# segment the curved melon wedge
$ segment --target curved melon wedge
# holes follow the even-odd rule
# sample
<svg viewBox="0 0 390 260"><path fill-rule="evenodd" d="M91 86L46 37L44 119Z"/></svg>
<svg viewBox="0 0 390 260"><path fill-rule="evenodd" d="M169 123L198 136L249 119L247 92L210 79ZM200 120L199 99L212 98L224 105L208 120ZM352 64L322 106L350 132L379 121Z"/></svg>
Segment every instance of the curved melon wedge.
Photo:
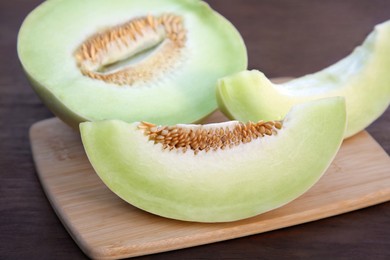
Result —
<svg viewBox="0 0 390 260"><path fill-rule="evenodd" d="M298 105L291 110L283 121L282 126L275 124L272 135L266 135L216 149L203 149L164 148L162 144L149 140L147 134L160 131L155 140L159 140L159 136L170 136L169 131L185 133L205 131L212 136L220 134L215 143L219 140L234 139L230 134L239 127L245 129L243 125L236 121L205 125L177 125L173 127L156 129L156 127L143 122L130 124L117 120L94 122L87 122L80 124L82 141L91 164L105 184L122 199L139 208L158 215L175 219L200 222L221 222L232 221L250 217L281 206L300 196L317 181L329 166L340 146L344 134L346 119L344 98L335 97ZM246 127L246 133L250 133Z"/></svg>
<svg viewBox="0 0 390 260"><path fill-rule="evenodd" d="M334 96L345 96L348 119L345 137L349 137L364 129L382 114L390 104L390 20L375 27L374 31L367 37L363 44L355 49L350 55L322 71L289 81L283 84L275 84L270 81L260 71L245 71L223 78L219 82L217 93L220 108L228 117L242 121L271 120L282 119L293 105L315 99Z"/></svg>

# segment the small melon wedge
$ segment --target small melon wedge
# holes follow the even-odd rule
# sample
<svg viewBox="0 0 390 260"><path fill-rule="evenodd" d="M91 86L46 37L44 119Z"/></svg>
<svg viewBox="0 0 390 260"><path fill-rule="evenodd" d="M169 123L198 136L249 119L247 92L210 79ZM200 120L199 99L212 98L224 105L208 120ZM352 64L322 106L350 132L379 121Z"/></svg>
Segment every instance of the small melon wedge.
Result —
<svg viewBox="0 0 390 260"><path fill-rule="evenodd" d="M282 84L275 84L268 80L264 74L255 70L241 72L222 78L217 89L217 97L220 108L229 118L242 121L271 120L282 119L293 105L315 99L334 96L344 96L346 100L347 116L347 127L345 138L349 137L364 129L382 114L390 104L390 20L376 26L374 30L366 39L362 45L358 47L348 56L333 65L318 72L298 78Z"/></svg>
<svg viewBox="0 0 390 260"><path fill-rule="evenodd" d="M64 121L77 129L80 122L110 119L115 119L131 122L146 120L160 124L190 123L202 119L217 108L215 93L218 78L246 69L247 63L246 47L239 33L230 22L210 8L205 2L196 0L52 0L45 1L29 14L23 23L18 36L18 54L23 67L34 89L50 110Z"/></svg>
<svg viewBox="0 0 390 260"><path fill-rule="evenodd" d="M322 175L331 163L339 148L344 135L346 120L345 103L343 97L334 97L301 104L294 107L281 123L272 121L268 123L263 122L243 124L235 121L205 125L179 125L168 127L160 127L144 122L130 124L116 120L80 123L82 141L91 164L104 183L115 193L125 201L143 210L165 217L181 220L201 222L225 222L247 218L279 207L298 197L311 187Z"/></svg>

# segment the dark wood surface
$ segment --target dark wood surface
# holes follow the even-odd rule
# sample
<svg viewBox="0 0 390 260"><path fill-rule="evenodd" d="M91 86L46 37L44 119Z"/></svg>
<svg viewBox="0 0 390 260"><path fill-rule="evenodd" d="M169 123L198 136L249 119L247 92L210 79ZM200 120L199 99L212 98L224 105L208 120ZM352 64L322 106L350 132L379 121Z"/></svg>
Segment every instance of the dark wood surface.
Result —
<svg viewBox="0 0 390 260"><path fill-rule="evenodd" d="M14 0L0 2L0 193L0 259L87 259L69 235L55 214L44 194L34 169L28 137L28 128L35 122L52 116L32 91L22 71L16 52L16 39L18 30L24 18L42 0ZM270 77L287 76L299 76L316 71L335 62L346 55L365 38L375 25L390 18L390 1L384 0L339 0L324 1L302 0L298 1L284 0L209 0L210 5L233 22L242 34L246 42L249 53L249 67L260 69ZM390 259L390 202L338 216L280 230L208 245L142 257L138 259L337 259ZM390 152L390 112L389 108L384 115L367 129L389 154Z"/></svg>

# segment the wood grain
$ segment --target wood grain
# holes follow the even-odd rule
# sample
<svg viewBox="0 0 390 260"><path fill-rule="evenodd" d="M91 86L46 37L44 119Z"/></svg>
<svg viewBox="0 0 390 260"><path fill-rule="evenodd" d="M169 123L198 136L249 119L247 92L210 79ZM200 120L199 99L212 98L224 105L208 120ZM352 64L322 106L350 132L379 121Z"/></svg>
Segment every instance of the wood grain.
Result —
<svg viewBox="0 0 390 260"><path fill-rule="evenodd" d="M228 223L209 224L177 221L164 218L147 213L128 204L112 193L100 180L89 163L82 146L79 135L56 118L35 123L30 130L30 138L35 162L40 180L51 203L57 214L73 238L87 255L95 259L114 259L148 254L193 246L255 234L307 222L343 213L390 200L390 158L366 131L345 141L336 158L322 179L309 191L294 201L280 208L258 216L240 221ZM216 112L207 119L213 122L225 120L220 112Z"/></svg>

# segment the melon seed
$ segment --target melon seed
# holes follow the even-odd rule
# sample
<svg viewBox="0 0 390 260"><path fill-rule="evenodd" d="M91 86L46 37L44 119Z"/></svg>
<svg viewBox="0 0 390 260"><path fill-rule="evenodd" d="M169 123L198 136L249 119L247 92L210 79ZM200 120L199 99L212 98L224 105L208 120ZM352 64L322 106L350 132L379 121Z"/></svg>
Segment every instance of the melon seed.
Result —
<svg viewBox="0 0 390 260"><path fill-rule="evenodd" d="M251 122L245 123L237 123L233 129L225 128L212 128L206 129L201 126L195 130L176 126L159 126L146 122L142 122L138 125L138 129L143 131L150 141L152 141L156 144L162 144L162 148L170 151L174 149L182 149L183 153L187 151L192 150L196 156L201 151L207 152L211 150L215 151L219 149L230 149L242 143L248 143L256 139L277 134L278 130L282 128L282 121L270 121L268 122L260 121L256 123Z"/></svg>
<svg viewBox="0 0 390 260"><path fill-rule="evenodd" d="M164 14L158 17L150 15L130 20L126 23L108 29L102 32L96 33L84 41L75 51L74 55L78 67L82 74L91 78L119 85L132 85L138 82L145 82L173 67L175 63L180 56L181 51L185 45L186 39L186 31L181 17L173 14ZM104 68L130 58L137 54L147 50L158 45L159 49L152 53L146 58L135 65L127 66L104 73Z"/></svg>

